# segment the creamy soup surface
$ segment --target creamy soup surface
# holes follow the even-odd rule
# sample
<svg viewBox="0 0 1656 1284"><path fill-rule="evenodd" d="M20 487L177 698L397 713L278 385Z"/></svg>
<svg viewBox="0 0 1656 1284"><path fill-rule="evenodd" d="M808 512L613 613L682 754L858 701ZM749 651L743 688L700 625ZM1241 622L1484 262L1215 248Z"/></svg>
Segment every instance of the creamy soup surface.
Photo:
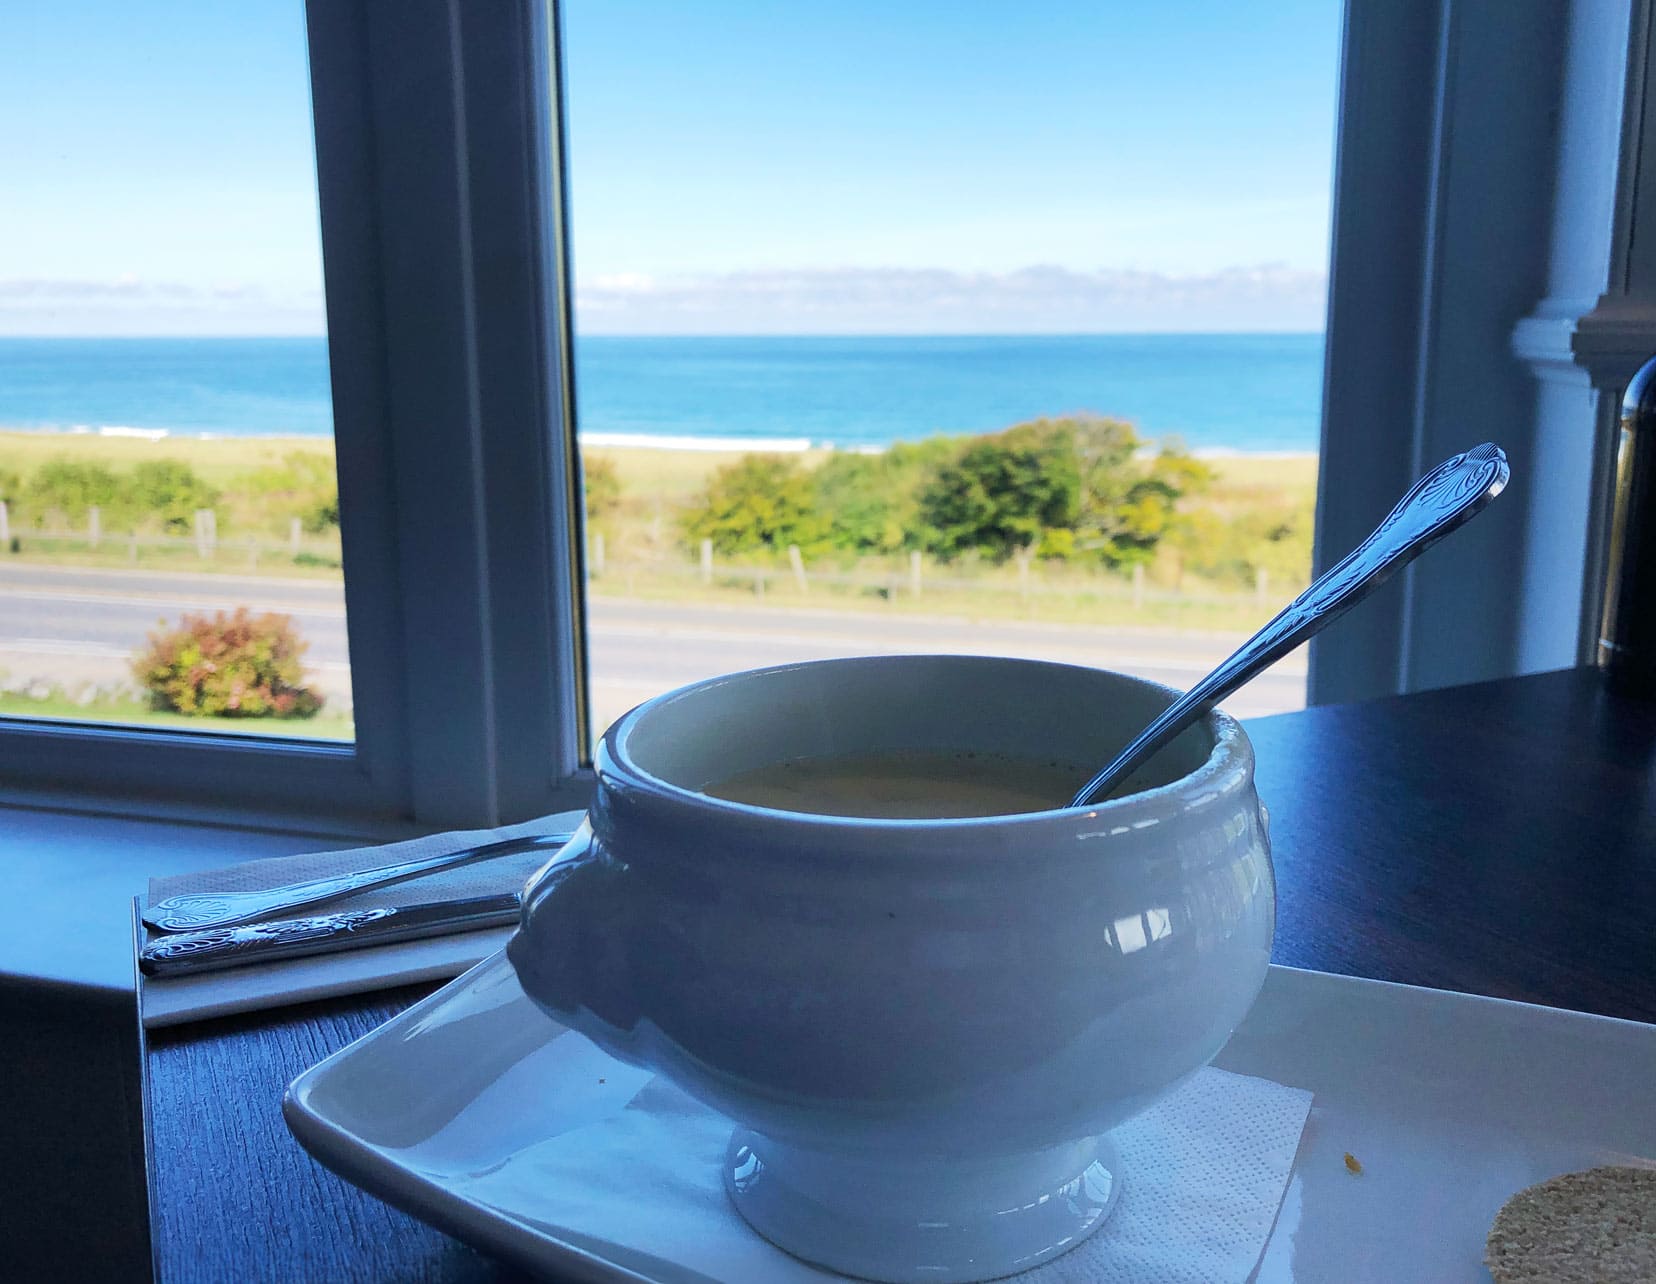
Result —
<svg viewBox="0 0 1656 1284"><path fill-rule="evenodd" d="M972 751L902 750L789 760L745 772L704 787L705 794L733 801L800 813L889 819L936 819L1016 814L1064 807L1091 771L1066 764Z"/></svg>

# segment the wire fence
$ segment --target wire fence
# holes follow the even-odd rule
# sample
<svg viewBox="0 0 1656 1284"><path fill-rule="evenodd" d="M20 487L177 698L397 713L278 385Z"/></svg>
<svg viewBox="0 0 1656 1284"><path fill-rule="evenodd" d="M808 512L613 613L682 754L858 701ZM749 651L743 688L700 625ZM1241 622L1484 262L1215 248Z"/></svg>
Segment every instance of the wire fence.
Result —
<svg viewBox="0 0 1656 1284"><path fill-rule="evenodd" d="M640 597L744 597L780 605L868 605L877 602L914 610L985 610L995 614L1078 619L1096 618L1216 629L1251 628L1287 603L1306 582L1254 571L1251 587L1233 588L1176 576L1170 584L1139 565L1126 572L1041 560L1024 553L1001 563L968 560L945 562L914 552L887 558L865 556L850 565L806 558L796 545L771 558L734 558L716 554L709 540L674 554L628 552L610 557L604 534L594 532L587 541L587 570L594 592ZM301 568L338 571L342 564L338 529L319 534L306 531L295 517L283 537L268 530L220 535L213 510L196 510L188 533L109 529L95 506L75 525L58 513L19 513L0 500L0 552L97 563L258 570Z"/></svg>
<svg viewBox="0 0 1656 1284"><path fill-rule="evenodd" d="M587 571L595 591L632 597L666 594L677 596L746 594L759 601L834 604L856 598L912 607L994 604L1013 614L1039 614L1053 610L1084 615L1103 613L1117 619L1140 614L1162 620L1182 613L1214 617L1214 627L1247 627L1279 609L1304 587L1304 580L1290 581L1257 571L1251 588L1233 589L1202 583L1158 583L1141 564L1126 572L1050 563L1025 555L1002 563L945 563L914 552L891 559L865 558L852 566L808 562L797 547L787 549L787 559L741 559L717 556L708 540L682 557L607 556L604 536L594 534L587 544Z"/></svg>
<svg viewBox="0 0 1656 1284"><path fill-rule="evenodd" d="M72 524L61 512L29 513L0 500L0 555L42 553L90 557L101 561L154 562L244 565L257 570L262 564L340 568L341 548L337 530L319 534L305 531L299 518L292 518L284 535L269 531L219 535L216 512L207 508L193 512L188 533L131 528L121 530L106 522L98 506L90 506L80 524Z"/></svg>

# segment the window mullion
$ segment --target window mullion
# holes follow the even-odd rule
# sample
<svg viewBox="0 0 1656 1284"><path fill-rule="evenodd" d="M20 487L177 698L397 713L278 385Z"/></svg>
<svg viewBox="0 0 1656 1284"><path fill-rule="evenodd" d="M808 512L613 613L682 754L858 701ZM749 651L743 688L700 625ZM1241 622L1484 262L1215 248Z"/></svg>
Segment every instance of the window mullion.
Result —
<svg viewBox="0 0 1656 1284"><path fill-rule="evenodd" d="M365 5L385 353L386 406L403 646L409 789L416 818L432 825L490 825L542 812L580 797L571 781L578 764L575 576L569 519L572 490L564 404L566 335L560 325L553 191L547 14L534 0L484 6L421 0L396 7Z"/></svg>

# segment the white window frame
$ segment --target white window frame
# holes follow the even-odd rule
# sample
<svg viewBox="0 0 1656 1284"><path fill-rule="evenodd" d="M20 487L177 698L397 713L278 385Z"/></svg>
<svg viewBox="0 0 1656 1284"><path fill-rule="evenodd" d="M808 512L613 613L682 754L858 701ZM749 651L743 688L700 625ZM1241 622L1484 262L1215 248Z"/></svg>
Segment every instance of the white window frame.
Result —
<svg viewBox="0 0 1656 1284"><path fill-rule="evenodd" d="M1349 0L1343 50L1316 565L1328 566L1362 538L1415 476L1461 448L1492 438L1507 448L1514 468L1509 490L1478 522L1425 557L1311 646L1311 702L1351 701L1589 662L1597 633L1612 455L1620 390L1656 342L1656 121L1649 122L1651 0Z"/></svg>
<svg viewBox="0 0 1656 1284"><path fill-rule="evenodd" d="M579 511L570 421L571 389L555 23L541 0L309 0L308 21L356 739L354 745L0 719L0 780L10 801L110 800L127 810L153 803L414 821L420 828L499 824L586 801Z"/></svg>

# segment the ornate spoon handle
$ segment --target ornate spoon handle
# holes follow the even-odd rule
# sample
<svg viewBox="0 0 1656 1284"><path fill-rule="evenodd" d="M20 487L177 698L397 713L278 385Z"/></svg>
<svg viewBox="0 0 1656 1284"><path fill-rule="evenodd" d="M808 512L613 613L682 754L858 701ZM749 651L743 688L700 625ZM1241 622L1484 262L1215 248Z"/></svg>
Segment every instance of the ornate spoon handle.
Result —
<svg viewBox="0 0 1656 1284"><path fill-rule="evenodd" d="M1440 465L1416 483L1378 528L1357 548L1319 578L1248 641L1176 701L1073 797L1069 805L1080 807L1105 798L1150 757L1224 697L1358 603L1405 564L1473 517L1506 486L1510 470L1503 450L1487 442Z"/></svg>
<svg viewBox="0 0 1656 1284"><path fill-rule="evenodd" d="M507 925L517 920L522 894L514 892L453 902L349 910L309 917L161 935L143 947L138 964L145 975L161 978L477 930L481 928Z"/></svg>
<svg viewBox="0 0 1656 1284"><path fill-rule="evenodd" d="M159 932L174 932L233 926L273 919L289 911L318 905L347 895L500 856L534 850L562 848L573 835L567 832L507 839L447 853L396 863L345 875L316 879L258 891L189 893L167 898L145 909L142 922Z"/></svg>

